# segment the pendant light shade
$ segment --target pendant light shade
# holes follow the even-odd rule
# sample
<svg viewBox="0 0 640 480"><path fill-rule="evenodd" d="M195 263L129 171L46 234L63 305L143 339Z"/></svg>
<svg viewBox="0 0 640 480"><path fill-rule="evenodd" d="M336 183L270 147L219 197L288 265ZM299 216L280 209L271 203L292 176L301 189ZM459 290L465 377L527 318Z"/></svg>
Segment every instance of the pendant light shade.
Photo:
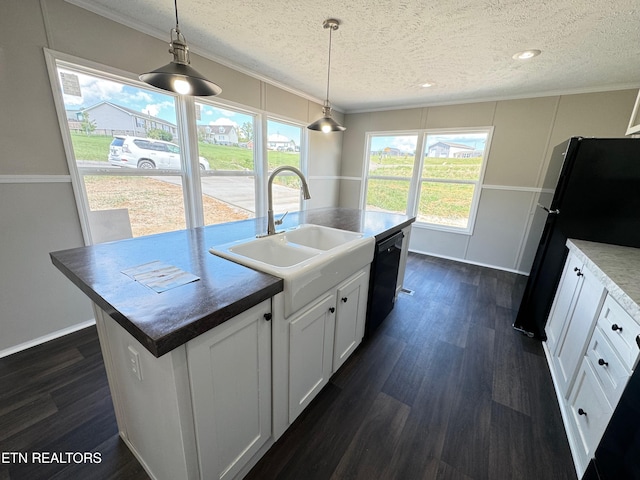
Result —
<svg viewBox="0 0 640 480"><path fill-rule="evenodd" d="M335 19L328 19L323 22L323 28L329 29L329 46L328 65L327 80L326 99L323 108L323 117L307 126L308 129L316 131L321 131L325 133L341 131L347 130L335 120L332 118L331 107L329 100L330 70L331 66L331 55L332 33L335 30L339 29L339 21Z"/></svg>
<svg viewBox="0 0 640 480"><path fill-rule="evenodd" d="M177 0L174 0L176 27L170 30L171 39L169 53L173 54L174 58L170 63L148 73L141 74L139 78L144 82L161 89L184 95L203 96L213 96L218 95L223 91L220 87L207 79L190 65L189 48L184 37L179 28L177 4Z"/></svg>

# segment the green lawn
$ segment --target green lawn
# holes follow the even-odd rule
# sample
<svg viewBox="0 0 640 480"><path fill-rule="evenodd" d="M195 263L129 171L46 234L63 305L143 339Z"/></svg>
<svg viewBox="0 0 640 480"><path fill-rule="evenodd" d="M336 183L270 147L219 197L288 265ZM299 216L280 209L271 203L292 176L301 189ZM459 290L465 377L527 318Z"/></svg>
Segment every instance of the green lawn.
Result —
<svg viewBox="0 0 640 480"><path fill-rule="evenodd" d="M103 161L107 163L110 144L113 138L112 136L94 135L88 136L81 134L72 133L71 135L75 156L77 160Z"/></svg>
<svg viewBox="0 0 640 480"><path fill-rule="evenodd" d="M456 185L437 183L425 183L420 198L419 217L435 216L441 218L448 218L456 222L464 222L468 216L470 200L473 193L473 187L468 185ZM423 167L422 178L458 180L476 179L479 177L482 158L465 159L443 158L425 158ZM199 154L208 160L212 170L253 171L253 151L245 148L209 144L199 142ZM395 212L405 212L407 203L409 182L405 180L392 181L371 179L368 183L367 204L385 210ZM72 134L72 139L75 155L78 160L108 161L109 146L112 140L111 136ZM405 156L375 156L371 158L370 174L377 176L387 176L408 178L412 176L414 159L412 155ZM300 166L300 152L282 152L269 150L267 156L269 171L282 165ZM295 188L300 185L296 176L280 175L274 182Z"/></svg>
<svg viewBox="0 0 640 480"><path fill-rule="evenodd" d="M253 170L253 151L249 149L231 146L216 145L199 142L199 155L208 160L211 168L215 170L223 170L240 171ZM108 161L109 148L113 137L109 136L94 135L88 136L81 134L71 133L75 155L77 160ZM281 165L287 165L300 166L300 154L295 152L268 151L268 165L270 170Z"/></svg>

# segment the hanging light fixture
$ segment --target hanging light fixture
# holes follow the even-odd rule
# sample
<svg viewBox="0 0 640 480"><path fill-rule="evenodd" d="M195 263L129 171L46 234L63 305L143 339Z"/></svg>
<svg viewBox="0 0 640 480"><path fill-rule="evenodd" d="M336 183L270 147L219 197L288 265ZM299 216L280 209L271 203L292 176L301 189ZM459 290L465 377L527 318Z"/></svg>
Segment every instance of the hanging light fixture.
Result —
<svg viewBox="0 0 640 480"><path fill-rule="evenodd" d="M326 99L323 108L323 117L312 123L307 128L311 130L320 131L326 133L340 131L344 131L347 129L340 125L337 121L332 118L331 107L329 100L329 92L331 60L331 50L332 32L338 29L340 22L335 19L328 19L323 22L323 29L329 29L329 44L328 67L327 80Z"/></svg>
<svg viewBox="0 0 640 480"><path fill-rule="evenodd" d="M222 90L219 86L203 77L204 76L190 66L190 60L189 49L184 36L180 31L178 17L177 0L174 0L176 23L176 27L171 29L170 33L171 39L169 53L173 54L174 58L170 63L157 69L139 76L140 80L158 88L185 95L202 96L212 96L220 94Z"/></svg>

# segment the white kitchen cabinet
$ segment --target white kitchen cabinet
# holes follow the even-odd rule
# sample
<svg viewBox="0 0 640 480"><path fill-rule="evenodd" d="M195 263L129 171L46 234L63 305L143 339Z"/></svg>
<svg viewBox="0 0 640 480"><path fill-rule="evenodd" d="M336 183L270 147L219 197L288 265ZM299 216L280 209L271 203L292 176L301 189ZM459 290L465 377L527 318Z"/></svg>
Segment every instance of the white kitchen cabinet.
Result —
<svg viewBox="0 0 640 480"><path fill-rule="evenodd" d="M326 384L331 374L334 329L335 307L335 293L331 292L322 296L305 309L293 316L290 322L289 339L289 423L294 420Z"/></svg>
<svg viewBox="0 0 640 480"><path fill-rule="evenodd" d="M271 437L271 320L270 301L266 301L187 343L187 356L201 479L233 479L261 449Z"/></svg>
<svg viewBox="0 0 640 480"><path fill-rule="evenodd" d="M556 377L557 386L566 398L584 355L603 301L606 294L606 289L589 269L582 266L574 271L578 279L565 322L552 355ZM572 269L564 280L571 286L575 281L571 276ZM565 285L561 284L559 288L564 290ZM562 298L562 304L566 300ZM564 294L561 290L559 294Z"/></svg>
<svg viewBox="0 0 640 480"><path fill-rule="evenodd" d="M598 324L620 356L626 368L631 371L635 369L640 353L638 339L640 335L640 325L609 295L603 305L601 314L598 320Z"/></svg>
<svg viewBox="0 0 640 480"><path fill-rule="evenodd" d="M590 363L607 398L611 406L615 408L625 388L631 373L623 363L615 349L607 338L607 334L600 329L600 321L594 331L587 351L585 359Z"/></svg>
<svg viewBox="0 0 640 480"><path fill-rule="evenodd" d="M547 337L544 347L555 388L578 478L582 477L589 462L593 457L604 432L621 397L640 355L637 339L640 332L640 323L615 298L634 308L630 299L611 278L612 274L624 280L627 268L612 251L620 247L577 241L603 263L605 267L595 262L571 240L566 243L570 251L545 329Z"/></svg>
<svg viewBox="0 0 640 480"><path fill-rule="evenodd" d="M551 352L555 352L559 340L566 326L570 311L574 304L574 300L578 285L581 278L578 274L583 267L583 261L579 259L576 255L570 252L566 260L564 268L545 329L547 347Z"/></svg>
<svg viewBox="0 0 640 480"><path fill-rule="evenodd" d="M337 303L336 307L332 373L337 371L359 345L363 337L366 317L367 299L367 293L369 278L368 272L363 271L345 282L338 287L336 299Z"/></svg>
<svg viewBox="0 0 640 480"><path fill-rule="evenodd" d="M274 353L274 363L280 371L286 366L288 373L288 385L282 382L282 375L274 380L274 396L276 404L274 408L276 438L291 424L328 382L331 375L340 367L359 345L364 335L364 327L369 279L369 269L367 266L320 296L308 305L285 320L288 331L288 343L284 345L274 340L277 349ZM282 410L280 389L288 390L286 416ZM288 351L287 361L283 364L280 358L282 351Z"/></svg>
<svg viewBox="0 0 640 480"><path fill-rule="evenodd" d="M589 361L585 358L581 365L569 400L570 422L570 427L573 431L573 437L575 444L574 455L578 456L579 464L585 467L593 456L606 427L613 412L613 409L607 400L606 396Z"/></svg>

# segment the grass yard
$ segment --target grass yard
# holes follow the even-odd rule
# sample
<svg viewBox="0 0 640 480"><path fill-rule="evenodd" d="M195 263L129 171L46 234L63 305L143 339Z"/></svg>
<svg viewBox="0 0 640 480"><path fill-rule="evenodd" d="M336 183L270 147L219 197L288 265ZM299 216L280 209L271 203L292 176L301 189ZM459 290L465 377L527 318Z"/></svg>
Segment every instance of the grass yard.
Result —
<svg viewBox="0 0 640 480"><path fill-rule="evenodd" d="M184 228L184 209L181 188L153 178L137 177L96 177L86 177L87 190L92 210L112 208L128 208L135 236L162 231ZM373 178L368 181L367 202L368 207L391 212L405 212L409 190L409 178L413 175L414 159L413 155L397 156L375 156L371 157L370 174L376 176L395 177L399 180L377 179ZM440 183L423 180L418 209L418 221L465 227L469 216L469 210L474 189L474 185ZM482 158L434 158L426 157L423 163L422 179L455 180L473 180L479 178ZM245 148L210 144L199 142L199 154L207 159L212 170L229 171L254 171L254 151ZM75 155L78 160L85 160L107 162L112 136L71 134ZM247 213L215 199L204 196L207 225L247 217ZM284 165L300 166L300 153L268 150L267 155L268 170ZM284 174L276 178L275 183L298 189L300 182L296 176Z"/></svg>

